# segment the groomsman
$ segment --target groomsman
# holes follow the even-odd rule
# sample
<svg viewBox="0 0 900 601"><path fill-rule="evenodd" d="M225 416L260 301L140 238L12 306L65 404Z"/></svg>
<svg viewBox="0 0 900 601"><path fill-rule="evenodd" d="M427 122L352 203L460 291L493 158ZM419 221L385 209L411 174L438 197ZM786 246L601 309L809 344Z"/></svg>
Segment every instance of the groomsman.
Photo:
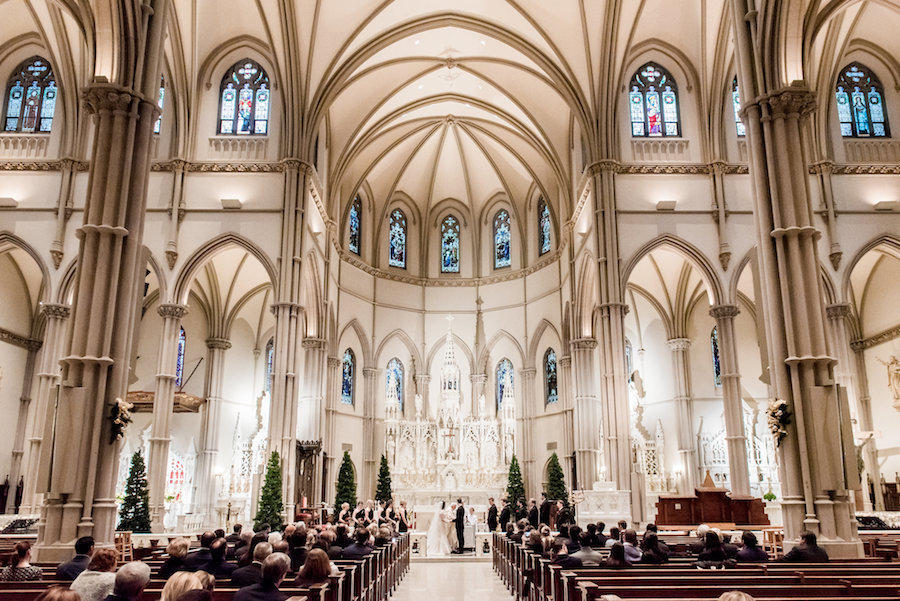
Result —
<svg viewBox="0 0 900 601"><path fill-rule="evenodd" d="M457 507L454 521L458 543L458 547L455 552L459 554L464 553L465 547L465 526L466 514L464 505L460 497L457 501Z"/></svg>
<svg viewBox="0 0 900 601"><path fill-rule="evenodd" d="M488 530L492 532L497 530L498 522L498 510L496 506L493 498L489 498L489 508L487 514L487 522Z"/></svg>
<svg viewBox="0 0 900 601"><path fill-rule="evenodd" d="M535 499L531 499L530 503L530 507L528 513L528 520L533 528L537 528L539 525L539 511Z"/></svg>
<svg viewBox="0 0 900 601"><path fill-rule="evenodd" d="M551 503L548 498L546 493L542 493L542 500L539 511L540 515L539 519L540 523L550 525L550 519Z"/></svg>
<svg viewBox="0 0 900 601"><path fill-rule="evenodd" d="M499 520L499 524L501 532L506 532L507 525L510 521L512 517L512 514L508 499L504 498L501 500L502 504L502 508L500 514Z"/></svg>

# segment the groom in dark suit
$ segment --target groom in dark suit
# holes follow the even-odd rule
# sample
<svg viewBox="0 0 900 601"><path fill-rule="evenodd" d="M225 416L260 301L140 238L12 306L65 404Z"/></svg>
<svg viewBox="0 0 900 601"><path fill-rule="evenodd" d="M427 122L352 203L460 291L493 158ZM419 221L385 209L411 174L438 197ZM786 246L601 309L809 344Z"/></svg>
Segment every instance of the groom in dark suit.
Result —
<svg viewBox="0 0 900 601"><path fill-rule="evenodd" d="M462 554L464 549L465 508L461 498L457 498L457 504L456 515L454 521L458 543L458 547L455 553Z"/></svg>

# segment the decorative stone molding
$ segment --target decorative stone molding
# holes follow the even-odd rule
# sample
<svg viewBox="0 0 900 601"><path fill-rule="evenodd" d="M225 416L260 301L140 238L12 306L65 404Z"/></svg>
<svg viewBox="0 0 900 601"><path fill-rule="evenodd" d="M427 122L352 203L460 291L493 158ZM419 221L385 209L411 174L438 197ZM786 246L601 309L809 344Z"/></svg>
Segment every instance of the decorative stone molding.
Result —
<svg viewBox="0 0 900 601"><path fill-rule="evenodd" d="M212 161L192 162L181 160L164 161L152 163L151 170L158 172L173 172L180 169L185 172L196 173L273 173L285 171L281 162L261 161ZM176 162L181 162L181 167L176 166Z"/></svg>
<svg viewBox="0 0 900 601"><path fill-rule="evenodd" d="M232 347L232 343L228 339L216 337L211 337L206 340L206 344L208 349L224 350L228 350Z"/></svg>
<svg viewBox="0 0 900 601"><path fill-rule="evenodd" d="M288 302L277 302L270 305L270 310L272 314L277 316L278 312L282 309L286 309L290 315L296 316L300 313L301 309L300 305L296 303Z"/></svg>
<svg viewBox="0 0 900 601"><path fill-rule="evenodd" d="M378 376L380 372L379 368L366 367L368 368L363 368L362 372L365 378L374 378Z"/></svg>
<svg viewBox="0 0 900 601"><path fill-rule="evenodd" d="M160 316L164 318L181 319L187 314L188 310L187 306L179 304L160 304L157 311Z"/></svg>
<svg viewBox="0 0 900 601"><path fill-rule="evenodd" d="M835 165L833 173L837 175L900 175L900 164L878 165Z"/></svg>
<svg viewBox="0 0 900 601"><path fill-rule="evenodd" d="M48 318L66 319L70 316L71 310L69 305L54 303L41 303L41 314Z"/></svg>
<svg viewBox="0 0 900 601"><path fill-rule="evenodd" d="M714 319L729 318L735 318L740 312L739 306L734 305L717 305L710 308L709 313Z"/></svg>
<svg viewBox="0 0 900 601"><path fill-rule="evenodd" d="M526 378L533 378L536 374L536 369L532 367L521 368L520 373L521 375Z"/></svg>
<svg viewBox="0 0 900 601"><path fill-rule="evenodd" d="M42 341L17 334L4 328L0 328L0 342L5 342L9 344L23 348L29 351L36 351L40 349L42 345Z"/></svg>
<svg viewBox="0 0 900 601"><path fill-rule="evenodd" d="M561 368L567 368L571 366L571 357L567 355L563 356L558 359L558 363Z"/></svg>
<svg viewBox="0 0 900 601"><path fill-rule="evenodd" d="M572 344L573 348L580 350L593 350L598 346L598 342L596 338L583 337L572 340Z"/></svg>
<svg viewBox="0 0 900 601"><path fill-rule="evenodd" d="M783 118L795 115L803 117L815 110L816 102L814 94L804 86L788 86L765 95L758 100L759 104L767 108L768 118ZM745 112L741 110L742 118Z"/></svg>
<svg viewBox="0 0 900 601"><path fill-rule="evenodd" d="M484 374L470 374L470 381L474 384L484 384L487 380L487 376Z"/></svg>
<svg viewBox="0 0 900 601"><path fill-rule="evenodd" d="M155 121L161 113L161 109L159 108L155 99L150 99L135 91L124 87L108 83L96 83L83 88L81 99L82 105L90 115L103 111L120 112L128 112L134 103L147 103L152 111L151 120Z"/></svg>
<svg viewBox="0 0 900 601"><path fill-rule="evenodd" d="M670 350L675 351L685 351L690 349L691 345L691 340L688 338L675 338L667 340L667 344Z"/></svg>
<svg viewBox="0 0 900 601"><path fill-rule="evenodd" d="M900 336L900 324L897 325L867 338L853 341L849 344L854 351L861 351L894 339Z"/></svg>
<svg viewBox="0 0 900 601"><path fill-rule="evenodd" d="M50 136L49 132L46 133L8 133L0 134L0 156L29 159L46 157Z"/></svg>
<svg viewBox="0 0 900 601"><path fill-rule="evenodd" d="M681 138L661 138L636 138L631 140L632 157L635 161L672 162L683 161L689 158L689 140Z"/></svg>
<svg viewBox="0 0 900 601"><path fill-rule="evenodd" d="M900 141L893 139L858 139L844 138L843 143L846 158L848 162L869 165L876 163L895 163L900 162Z"/></svg>
<svg viewBox="0 0 900 601"><path fill-rule="evenodd" d="M217 135L209 138L210 151L218 158L243 161L250 160L260 160L265 158L268 145L268 136L251 135L239 136Z"/></svg>
<svg viewBox="0 0 900 601"><path fill-rule="evenodd" d="M327 359L327 366L331 369L335 369L339 367L342 361L337 357L329 356Z"/></svg>
<svg viewBox="0 0 900 601"><path fill-rule="evenodd" d="M301 346L305 349L324 349L326 345L326 341L324 338L312 337L305 337L302 341Z"/></svg>
<svg viewBox="0 0 900 601"><path fill-rule="evenodd" d="M851 306L847 303L837 303L837 304L826 305L826 314L829 319L836 320L849 318L852 314Z"/></svg>

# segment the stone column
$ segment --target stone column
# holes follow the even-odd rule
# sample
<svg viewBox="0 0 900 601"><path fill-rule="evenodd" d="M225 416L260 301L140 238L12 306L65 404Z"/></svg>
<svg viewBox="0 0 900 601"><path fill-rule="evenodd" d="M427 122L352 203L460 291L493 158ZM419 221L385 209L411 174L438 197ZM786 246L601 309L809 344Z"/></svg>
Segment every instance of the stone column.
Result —
<svg viewBox="0 0 900 601"><path fill-rule="evenodd" d="M41 307L45 321L44 341L41 353L37 376L37 381L28 436L28 446L25 459L23 498L20 513L24 515L39 513L40 503L36 496L39 489L38 484L42 442L46 436L51 439L56 405L50 403L59 380L59 363L66 332L65 325L71 310L66 304L43 303Z"/></svg>
<svg viewBox="0 0 900 601"><path fill-rule="evenodd" d="M336 418L340 381L340 371L341 361L339 357L327 356L326 395L325 399L326 409L326 424L325 431L326 435L324 448L327 455L327 461L325 468L328 479L326 483L326 502L333 501L339 463L337 458L342 457L341 450L336 431Z"/></svg>
<svg viewBox="0 0 900 601"><path fill-rule="evenodd" d="M470 377L472 393L472 409L471 414L480 417L479 410L480 396L485 393L485 384L487 379L486 375L482 373L483 374L471 374ZM492 413L486 403L485 412L489 415L496 413L496 403Z"/></svg>
<svg viewBox="0 0 900 601"><path fill-rule="evenodd" d="M535 368L522 368L519 373L522 384L522 410L516 413L522 417L517 420L520 426L517 432L517 441L516 445L528 497L536 497L539 488L539 484L535 469L535 455L533 431L533 426L535 410L534 389L536 372Z"/></svg>
<svg viewBox="0 0 900 601"><path fill-rule="evenodd" d="M736 305L717 305L710 308L710 315L716 320L719 344L719 354L721 373L726 435L729 458L729 473L733 497L750 497L749 470L743 415L743 403L741 395L741 382L737 357L737 349L734 319L740 312Z"/></svg>
<svg viewBox="0 0 900 601"><path fill-rule="evenodd" d="M597 340L592 338L581 338L572 341L572 353L574 384L574 441L577 485L578 489L591 490L594 482L604 480L602 461L601 432L602 426L600 422L601 403L597 393L594 371L594 351L597 347Z"/></svg>
<svg viewBox="0 0 900 601"><path fill-rule="evenodd" d="M272 305L272 311L275 316L275 338L269 424L268 453L278 452L283 464L291 456L296 454L296 420L298 401L298 381L297 377L298 365L302 353L298 352L300 340L301 311L299 305L288 302L280 302ZM293 492L288 483L289 478L287 471L283 469L283 502L287 508L293 497Z"/></svg>
<svg viewBox="0 0 900 601"><path fill-rule="evenodd" d="M572 372L571 367L571 356L567 355L559 358L558 362L559 376L559 390L560 400L564 405L564 427L559 452L567 484L572 488L573 482L574 449L573 445L574 439L574 402L571 383Z"/></svg>
<svg viewBox="0 0 900 601"><path fill-rule="evenodd" d="M160 532L164 530L163 520L165 513L165 490L167 474L171 416L173 412L176 388L177 352L181 322L188 308L180 304L160 304L157 310L162 319L162 326L157 365L156 387L154 397L153 411L147 472L148 480L151 526L152 532Z"/></svg>
<svg viewBox="0 0 900 601"><path fill-rule="evenodd" d="M414 378L416 389L416 393L422 395L423 402L422 417L424 418L428 416L430 410L429 403L429 388L431 377L428 373L415 373ZM413 407L411 416L415 417L415 407Z"/></svg>
<svg viewBox="0 0 900 601"><path fill-rule="evenodd" d="M16 431L14 437L9 477L10 487L10 494L7 499L7 507L0 510L15 510L15 497L14 492L22 472L23 457L25 450L26 429L32 400L31 393L34 383L35 366L41 342L37 340L29 340L26 344L27 355L23 377Z"/></svg>
<svg viewBox="0 0 900 601"><path fill-rule="evenodd" d="M363 403L364 424L363 429L363 476L358 498L365 499L371 498L375 491L375 484L379 458L377 454L379 446L377 439L377 434L375 410L375 395L377 378L380 372L377 368L365 367L363 371L364 381L363 392L364 396Z"/></svg>
<svg viewBox="0 0 900 601"><path fill-rule="evenodd" d="M296 440L311 443L323 440L325 419L324 380L326 369L326 341L321 338L308 336L302 340L303 358L303 379L300 383L300 391L297 410L291 421L290 431L285 434L296 432ZM285 504L286 515L293 517L298 489L296 479L298 469L296 448L286 449L288 455L283 458L285 488L288 500ZM314 466L315 475L313 490L309 492L309 503L315 503L321 491L321 450Z"/></svg>
<svg viewBox="0 0 900 601"><path fill-rule="evenodd" d="M202 514L205 524L213 525L216 518L215 504L217 499L216 483L213 471L218 452L218 448L225 354L231 347L230 341L224 338L212 337L206 340L208 352L207 357L205 388L206 403L201 412L200 445L196 466L193 502L196 511Z"/></svg>
<svg viewBox="0 0 900 601"><path fill-rule="evenodd" d="M692 495L697 484L697 466L695 448L695 440L693 432L694 419L689 354L691 342L689 338L674 338L668 340L668 346L672 352L673 372L675 387L674 402L676 411L677 429L677 444L682 473L678 485L679 494Z"/></svg>

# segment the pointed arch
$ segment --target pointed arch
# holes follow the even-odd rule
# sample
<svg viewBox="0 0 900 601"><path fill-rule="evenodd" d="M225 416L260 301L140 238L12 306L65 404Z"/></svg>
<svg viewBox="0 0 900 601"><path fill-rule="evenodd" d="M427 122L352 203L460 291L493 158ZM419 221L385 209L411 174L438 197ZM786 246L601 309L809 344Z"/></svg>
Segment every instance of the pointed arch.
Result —
<svg viewBox="0 0 900 601"><path fill-rule="evenodd" d="M545 331L548 329L555 335L560 344L562 340L556 327L548 319L542 319L538 324L531 336L527 358L526 367L537 367L537 358L538 354L543 352L541 346L541 339ZM559 355L563 357L564 353Z"/></svg>
<svg viewBox="0 0 900 601"><path fill-rule="evenodd" d="M418 348L408 334L403 330L398 328L392 331L385 336L378 345L374 354L374 364L377 365L383 362L383 355L386 345L395 338L401 342L407 349L411 358L414 361L416 370L421 370L424 366L421 355Z"/></svg>
<svg viewBox="0 0 900 601"><path fill-rule="evenodd" d="M375 366L372 353L369 339L364 329L358 320L354 318L344 325L337 338L338 343L342 342L345 334L349 330L353 330L359 342L362 353L363 368L371 368Z"/></svg>
<svg viewBox="0 0 900 601"><path fill-rule="evenodd" d="M842 300L849 303L852 297L850 290L850 278L856 266L865 255L879 246L886 246L891 249L900 257L900 236L889 233L883 233L872 239L861 247L847 264L845 268L840 288Z"/></svg>
<svg viewBox="0 0 900 601"><path fill-rule="evenodd" d="M721 282L713 265L701 251L685 240L671 234L665 234L647 242L633 254L623 266L621 280L621 292L624 297L625 287L635 266L643 257L656 248L667 246L679 253L697 269L712 296L711 303L715 305L725 303L726 297Z"/></svg>
<svg viewBox="0 0 900 601"><path fill-rule="evenodd" d="M457 349L462 351L467 360L470 373L475 373L475 369L476 365L474 361L474 357L470 348L456 333L451 333ZM433 344L427 354L426 359L426 373L431 373L431 367L434 359L439 350L443 347L445 340L445 336L441 335Z"/></svg>
<svg viewBox="0 0 900 601"><path fill-rule="evenodd" d="M39 302L47 302L51 297L51 282L49 270L38 252L29 244L23 239L9 231L5 230L0 231L0 253L7 251L10 246L15 247L25 252L34 262L40 271L42 280L40 293L38 298Z"/></svg>
<svg viewBox="0 0 900 601"><path fill-rule="evenodd" d="M593 337L593 312L598 303L597 286L596 280L598 268L593 256L586 251L580 261L580 265L577 271L578 277L576 284L577 295L573 310L573 333L574 338Z"/></svg>
<svg viewBox="0 0 900 601"><path fill-rule="evenodd" d="M322 281L319 259L314 250L310 250L305 256L301 268L300 278L301 282L300 289L301 295L300 304L304 311L306 321L305 336L315 338L323 338L326 334L326 320L327 314L323 299Z"/></svg>
<svg viewBox="0 0 900 601"><path fill-rule="evenodd" d="M482 373L488 373L487 368L489 367L488 362L493 351L501 340L508 340L518 353L519 365L525 365L526 355L518 339L505 329L500 329L494 334L481 351L476 362L476 369L483 369Z"/></svg>

